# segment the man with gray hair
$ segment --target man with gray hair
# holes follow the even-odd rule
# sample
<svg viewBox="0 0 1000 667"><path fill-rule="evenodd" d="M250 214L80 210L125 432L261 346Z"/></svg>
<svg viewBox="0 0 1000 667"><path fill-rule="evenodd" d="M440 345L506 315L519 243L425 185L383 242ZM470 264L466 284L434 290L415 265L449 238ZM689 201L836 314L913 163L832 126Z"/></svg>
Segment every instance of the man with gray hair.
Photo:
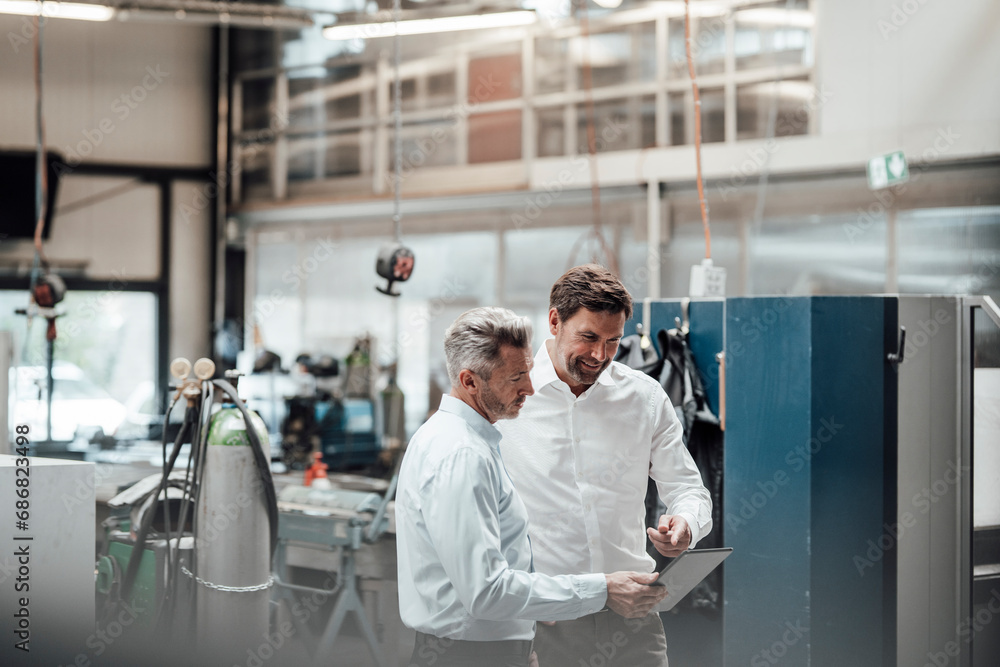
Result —
<svg viewBox="0 0 1000 667"><path fill-rule="evenodd" d="M628 618L642 618L665 596L665 587L650 586L657 574L625 572L548 576L533 572L526 510L507 474L499 450L500 434L494 425L499 419L514 419L533 390L529 374L532 362L530 321L503 308L476 308L461 315L447 330L444 343L451 393L442 397L440 408L412 437L401 466L396 501L399 602L402 621L417 632L410 666L528 667L536 622L574 619L607 607Z"/></svg>

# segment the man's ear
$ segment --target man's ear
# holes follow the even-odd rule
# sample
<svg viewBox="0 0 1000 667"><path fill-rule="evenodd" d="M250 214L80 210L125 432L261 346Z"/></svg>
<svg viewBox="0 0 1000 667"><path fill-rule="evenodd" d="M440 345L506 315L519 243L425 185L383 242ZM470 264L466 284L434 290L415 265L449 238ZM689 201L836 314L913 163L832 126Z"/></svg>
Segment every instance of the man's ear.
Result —
<svg viewBox="0 0 1000 667"><path fill-rule="evenodd" d="M548 315L548 322L551 334L556 336L560 322L557 308L552 307L554 308L550 308Z"/></svg>
<svg viewBox="0 0 1000 667"><path fill-rule="evenodd" d="M463 369L459 375L459 383L462 389L467 392L474 393L478 391L478 384L479 378L471 371L467 369Z"/></svg>

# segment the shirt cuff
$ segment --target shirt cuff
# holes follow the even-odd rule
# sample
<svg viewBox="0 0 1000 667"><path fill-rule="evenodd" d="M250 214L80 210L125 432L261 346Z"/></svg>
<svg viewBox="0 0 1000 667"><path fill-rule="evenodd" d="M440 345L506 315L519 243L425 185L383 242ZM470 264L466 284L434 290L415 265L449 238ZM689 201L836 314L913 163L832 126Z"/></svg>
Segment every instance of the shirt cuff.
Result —
<svg viewBox="0 0 1000 667"><path fill-rule="evenodd" d="M607 601L607 579L603 573L575 575L574 588L582 600L582 615L594 614L604 608Z"/></svg>
<svg viewBox="0 0 1000 667"><path fill-rule="evenodd" d="M686 512L680 512L676 514L685 519L688 524L692 536L689 548L694 549L701 536L699 526L694 515Z"/></svg>

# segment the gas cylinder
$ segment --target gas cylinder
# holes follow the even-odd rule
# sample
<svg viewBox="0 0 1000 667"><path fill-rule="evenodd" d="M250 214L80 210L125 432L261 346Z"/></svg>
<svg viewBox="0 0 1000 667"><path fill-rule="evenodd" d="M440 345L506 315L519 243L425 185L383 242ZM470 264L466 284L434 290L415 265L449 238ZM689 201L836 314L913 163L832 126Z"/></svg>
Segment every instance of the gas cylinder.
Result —
<svg viewBox="0 0 1000 667"><path fill-rule="evenodd" d="M242 412L232 403L225 403L211 419L206 446L202 482L195 526L198 648L199 655L209 655L228 664L239 664L249 645L256 646L266 638L269 627L269 601L271 578L269 521L262 478L255 459ZM250 420L269 461L270 453L266 426L258 414L250 412Z"/></svg>

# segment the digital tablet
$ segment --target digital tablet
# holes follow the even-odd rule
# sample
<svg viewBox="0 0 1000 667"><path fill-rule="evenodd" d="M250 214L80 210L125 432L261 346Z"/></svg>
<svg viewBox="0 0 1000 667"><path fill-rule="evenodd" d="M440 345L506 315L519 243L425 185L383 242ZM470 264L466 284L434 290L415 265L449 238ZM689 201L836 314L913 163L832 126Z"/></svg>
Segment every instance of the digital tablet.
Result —
<svg viewBox="0 0 1000 667"><path fill-rule="evenodd" d="M663 569L654 585L666 586L669 594L657 608L658 611L666 611L672 608L733 552L731 547L690 550L686 551L674 559Z"/></svg>

